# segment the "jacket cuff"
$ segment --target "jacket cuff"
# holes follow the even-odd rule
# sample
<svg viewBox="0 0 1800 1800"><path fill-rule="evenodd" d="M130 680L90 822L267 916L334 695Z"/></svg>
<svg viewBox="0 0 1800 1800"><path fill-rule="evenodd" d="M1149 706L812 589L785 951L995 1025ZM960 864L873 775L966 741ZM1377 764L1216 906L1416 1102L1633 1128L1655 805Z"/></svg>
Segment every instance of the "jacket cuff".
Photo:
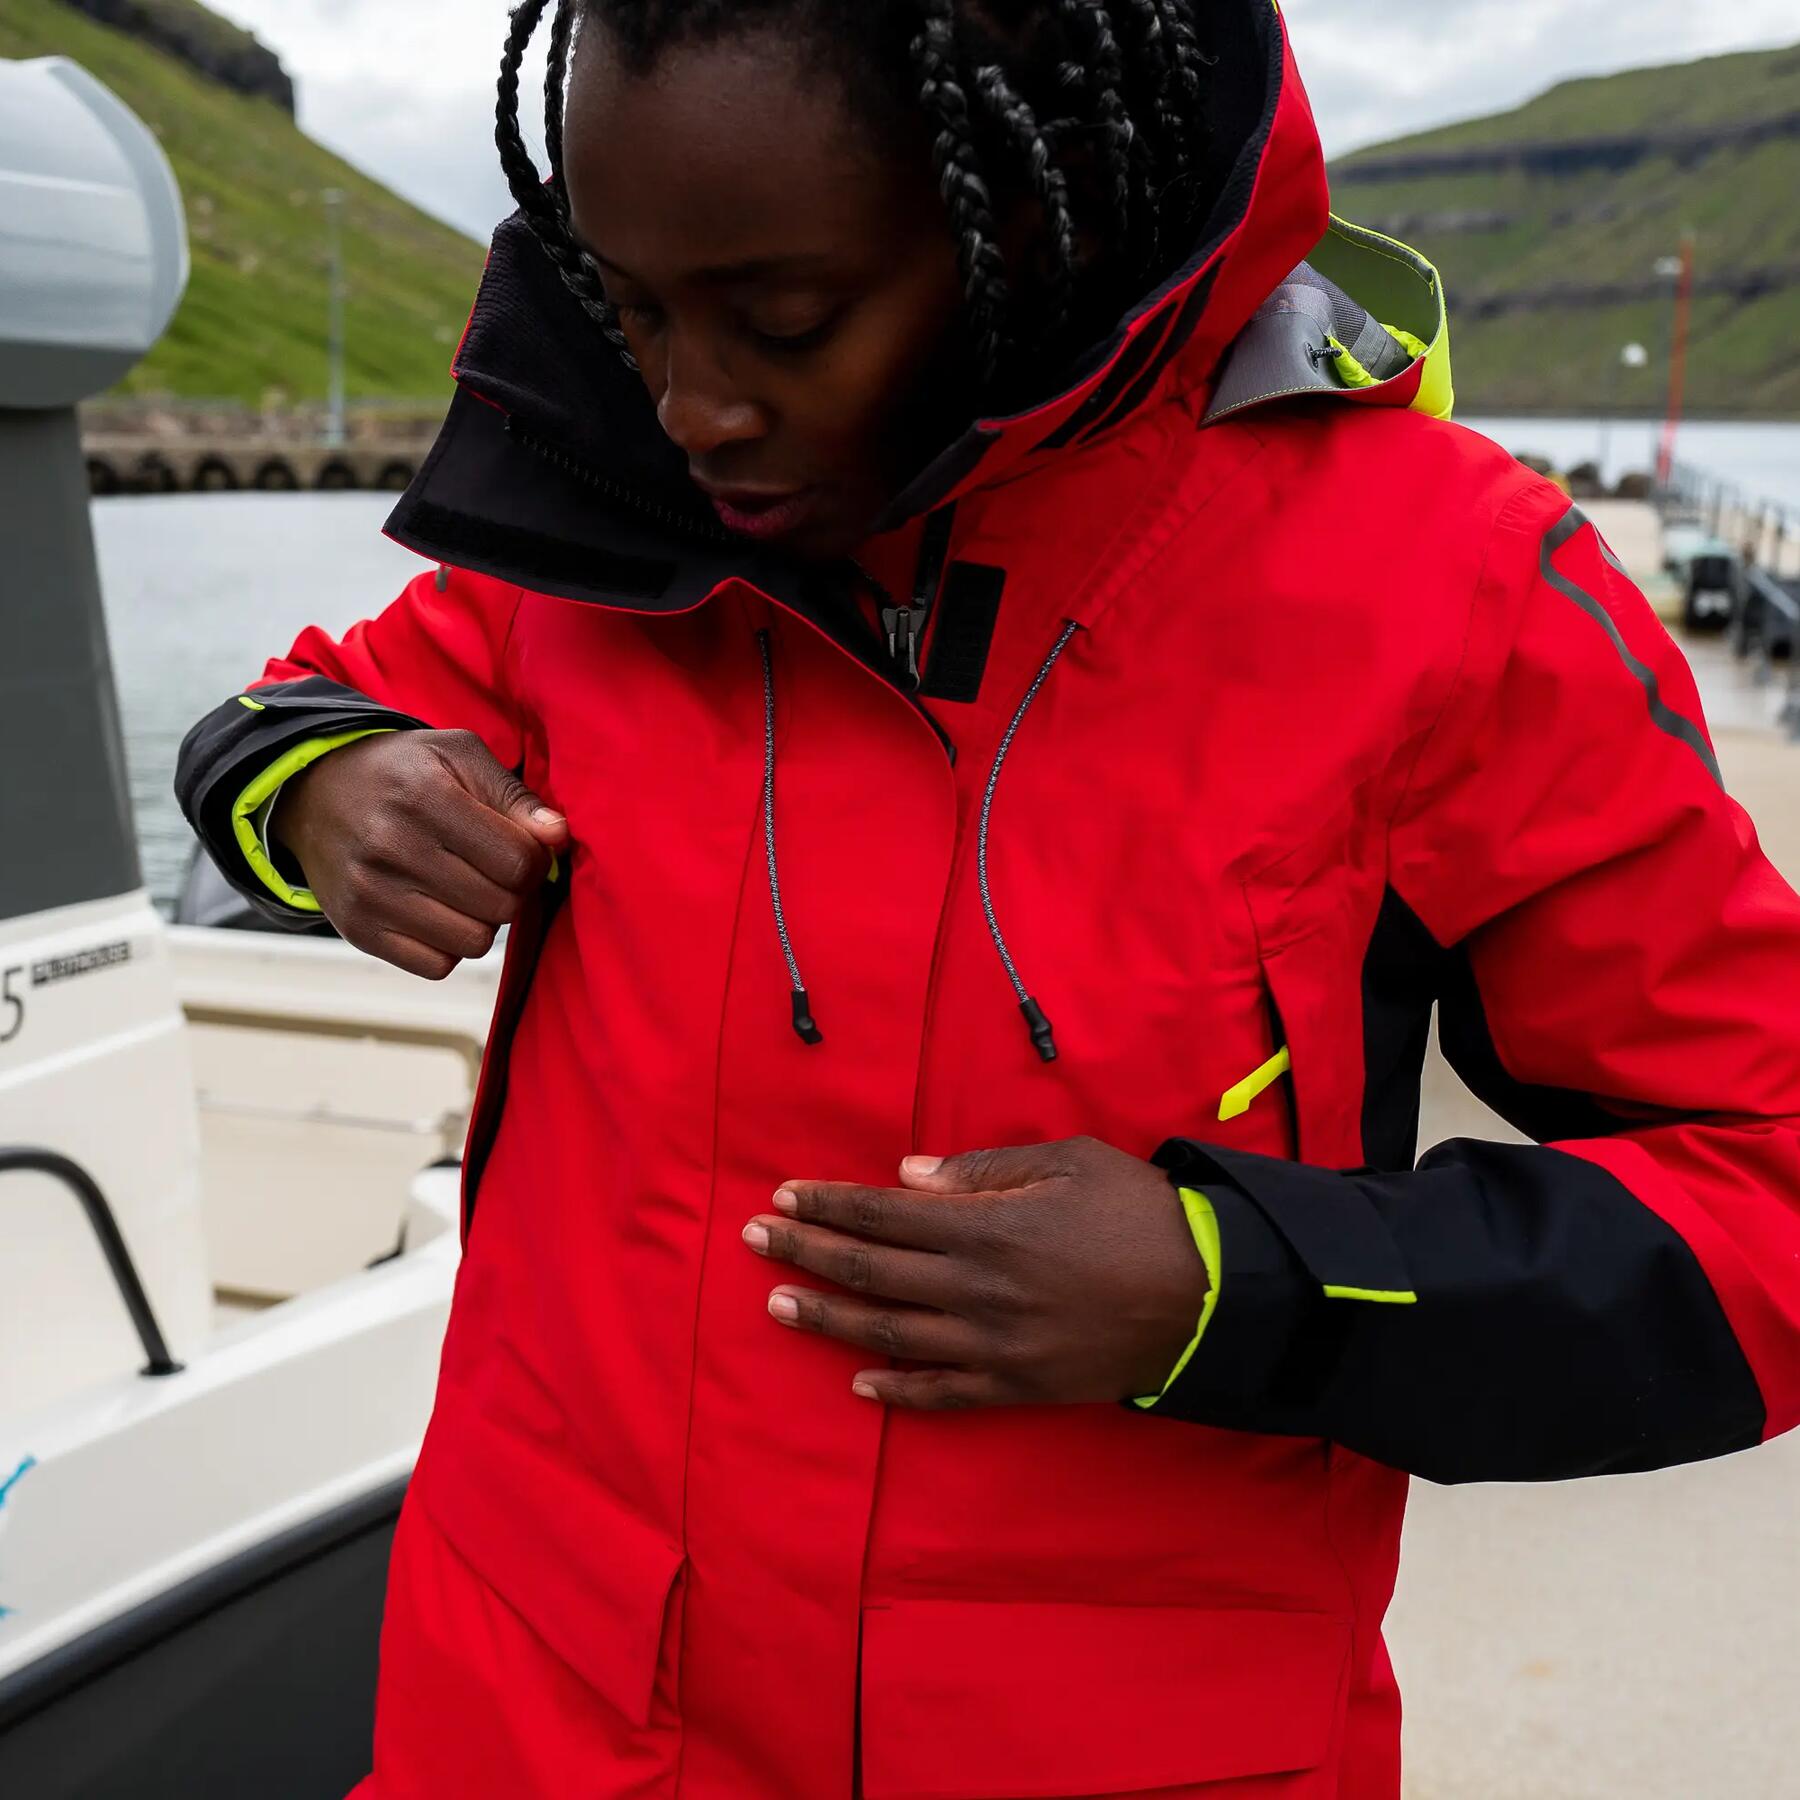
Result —
<svg viewBox="0 0 1800 1800"><path fill-rule="evenodd" d="M1221 1288L1222 1266L1219 1225L1216 1211L1206 1195L1194 1189L1183 1187L1178 1192L1195 1245L1207 1269L1209 1285L1195 1333L1179 1360L1157 1393L1136 1398L1134 1404L1145 1411L1156 1407L1193 1359L1207 1331L1217 1307Z"/></svg>
<svg viewBox="0 0 1800 1800"><path fill-rule="evenodd" d="M1390 1231L1353 1176L1262 1156L1218 1150L1185 1140L1171 1140L1153 1158L1182 1187L1203 1188L1215 1216L1219 1233L1220 1283L1231 1288L1207 1327L1205 1355L1190 1358L1158 1399L1156 1411L1207 1423L1242 1427L1307 1403L1318 1394L1336 1362L1356 1307L1342 1303L1410 1304L1416 1298Z"/></svg>
<svg viewBox="0 0 1800 1800"><path fill-rule="evenodd" d="M239 847L256 878L286 906L298 912L317 914L323 910L310 888L290 884L278 868L266 834L275 799L286 782L330 752L361 739L391 731L393 727L375 727L310 739L291 747L242 790L232 808L232 827Z"/></svg>

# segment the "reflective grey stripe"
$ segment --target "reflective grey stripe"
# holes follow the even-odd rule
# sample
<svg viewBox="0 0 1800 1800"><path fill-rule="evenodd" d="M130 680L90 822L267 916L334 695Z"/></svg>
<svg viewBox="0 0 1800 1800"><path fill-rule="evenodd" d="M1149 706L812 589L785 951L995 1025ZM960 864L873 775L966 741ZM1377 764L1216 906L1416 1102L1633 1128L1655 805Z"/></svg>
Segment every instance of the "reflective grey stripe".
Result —
<svg viewBox="0 0 1800 1800"><path fill-rule="evenodd" d="M1662 697L1656 674L1634 655L1602 601L1556 569L1552 559L1580 530L1592 524L1578 506L1572 506L1562 520L1544 537L1540 567L1544 580L1580 607L1602 627L1626 668L1644 689L1652 721L1658 729L1688 745L1701 760L1714 782L1723 789L1722 775L1714 753L1699 725L1673 710ZM1599 543L1605 560L1614 568L1623 568L1601 538Z"/></svg>

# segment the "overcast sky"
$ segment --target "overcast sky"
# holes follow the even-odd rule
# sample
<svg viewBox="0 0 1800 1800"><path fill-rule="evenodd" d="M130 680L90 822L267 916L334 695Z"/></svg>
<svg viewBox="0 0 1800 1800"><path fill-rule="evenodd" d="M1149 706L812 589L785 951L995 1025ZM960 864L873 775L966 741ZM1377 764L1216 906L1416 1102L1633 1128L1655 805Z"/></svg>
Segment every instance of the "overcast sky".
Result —
<svg viewBox="0 0 1800 1800"><path fill-rule="evenodd" d="M1800 40L1797 0L1286 0L1295 44L1331 153L1418 128L1510 107L1563 77ZM299 83L301 123L311 134L421 204L485 239L494 220L511 210L491 143L492 89L508 12L506 0L208 0L275 48ZM528 70L526 93L539 83Z"/></svg>

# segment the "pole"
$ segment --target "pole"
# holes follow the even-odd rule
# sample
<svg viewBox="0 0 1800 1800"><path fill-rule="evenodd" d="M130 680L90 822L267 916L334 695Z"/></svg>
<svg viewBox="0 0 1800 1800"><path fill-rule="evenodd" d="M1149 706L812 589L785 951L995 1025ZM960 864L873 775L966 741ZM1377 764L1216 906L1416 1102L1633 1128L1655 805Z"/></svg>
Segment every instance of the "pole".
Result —
<svg viewBox="0 0 1800 1800"><path fill-rule="evenodd" d="M143 881L91 522L88 484L75 406L15 410L0 404L0 543L4 543L4 572L0 574L0 770L0 922L133 892ZM3 1042L20 1028L0 971L0 1067L9 1059ZM29 1105L0 1100L0 1115L24 1118ZM10 1071L0 1078L0 1093L20 1092Z"/></svg>
<svg viewBox="0 0 1800 1800"><path fill-rule="evenodd" d="M1613 413L1618 407L1618 383L1625 368L1624 355L1607 357L1606 400L1602 401L1604 409L1600 415L1600 486L1607 486L1607 465L1613 461Z"/></svg>
<svg viewBox="0 0 1800 1800"><path fill-rule="evenodd" d="M340 449L346 441L345 348L345 312L346 290L343 255L342 215L345 196L342 189L332 188L324 191L323 198L326 210L330 264L329 291L329 389L326 446Z"/></svg>
<svg viewBox="0 0 1800 1800"><path fill-rule="evenodd" d="M1695 269L1695 237L1691 231L1683 233L1675 298L1675 310L1671 352L1668 408L1664 426L1658 466L1658 483L1666 486L1672 473L1685 396L1686 367Z"/></svg>

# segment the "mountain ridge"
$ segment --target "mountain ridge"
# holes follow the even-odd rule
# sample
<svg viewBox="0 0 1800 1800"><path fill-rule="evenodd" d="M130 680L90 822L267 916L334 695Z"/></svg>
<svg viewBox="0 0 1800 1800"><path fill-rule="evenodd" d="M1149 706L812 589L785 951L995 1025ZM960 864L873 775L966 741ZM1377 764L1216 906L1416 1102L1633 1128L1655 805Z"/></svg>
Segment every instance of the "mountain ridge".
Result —
<svg viewBox="0 0 1800 1800"><path fill-rule="evenodd" d="M1800 45L1564 81L1516 109L1361 148L1333 164L1334 203L1345 215L1410 242L1440 264L1449 298L1460 404L1469 413L1656 412L1666 397L1674 285L1657 267L1679 252L1684 233L1694 236L1696 273L1686 404L1694 414L1756 418L1800 418L1800 98ZM1626 368L1621 352L1634 342L1651 352L1646 368Z"/></svg>
<svg viewBox="0 0 1800 1800"><path fill-rule="evenodd" d="M292 117L295 110L295 86L276 54L251 34L191 0L63 0L64 4L100 22L147 41L179 58L207 77L240 93L272 99Z"/></svg>
<svg viewBox="0 0 1800 1800"><path fill-rule="evenodd" d="M1693 413L1719 417L1800 418L1800 44L1561 82L1516 109L1362 147L1332 165L1337 210L1413 244L1438 262L1448 286L1460 405L1465 413L1656 413L1666 397L1673 289L1656 268L1694 232L1697 274L1687 403ZM195 0L0 0L0 58L68 54L113 88L157 132L184 188L193 247L194 279L168 337L126 383L126 395L219 400L250 407L318 403L326 393L329 270L324 190L344 192L350 399L441 403L450 360L481 270L483 248L304 136L291 118L292 89L273 52ZM1620 352L1634 342L1650 351L1646 368L1627 368Z"/></svg>

